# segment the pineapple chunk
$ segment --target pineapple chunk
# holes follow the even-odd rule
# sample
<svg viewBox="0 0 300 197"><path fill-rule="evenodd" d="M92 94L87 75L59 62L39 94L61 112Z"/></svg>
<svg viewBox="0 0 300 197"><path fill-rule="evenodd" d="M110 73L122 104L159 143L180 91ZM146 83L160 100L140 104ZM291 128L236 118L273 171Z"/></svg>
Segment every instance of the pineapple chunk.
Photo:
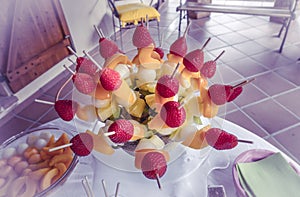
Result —
<svg viewBox="0 0 300 197"><path fill-rule="evenodd" d="M140 118L141 118L142 115L145 107L146 105L144 100L140 98L137 98L136 102L129 108L129 113L134 116Z"/></svg>

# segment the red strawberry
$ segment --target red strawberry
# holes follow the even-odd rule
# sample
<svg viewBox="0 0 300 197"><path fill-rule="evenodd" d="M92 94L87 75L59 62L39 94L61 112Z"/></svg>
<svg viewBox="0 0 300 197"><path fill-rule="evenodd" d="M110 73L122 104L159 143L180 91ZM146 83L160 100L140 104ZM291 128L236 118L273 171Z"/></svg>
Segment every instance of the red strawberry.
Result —
<svg viewBox="0 0 300 197"><path fill-rule="evenodd" d="M163 154L158 152L148 152L143 158L141 164L142 173L149 179L156 179L162 177L165 173L167 169L167 163L165 158Z"/></svg>
<svg viewBox="0 0 300 197"><path fill-rule="evenodd" d="M105 38L100 38L99 43L100 47L99 48L100 55L105 59L106 59L112 56L118 52L119 52L119 49L115 42L112 41Z"/></svg>
<svg viewBox="0 0 300 197"><path fill-rule="evenodd" d="M96 89L97 85L97 84L93 78L89 75L85 73L75 73L77 74L73 76L73 81L75 86L78 91L84 94L89 94L93 92Z"/></svg>
<svg viewBox="0 0 300 197"><path fill-rule="evenodd" d="M154 51L158 53L159 54L161 59L164 57L164 52L162 48L157 47L153 49L155 50Z"/></svg>
<svg viewBox="0 0 300 197"><path fill-rule="evenodd" d="M163 75L163 76L159 78L158 83L157 81L156 89L159 95L165 98L169 98L175 96L177 93L179 89L179 82L176 78L169 75Z"/></svg>
<svg viewBox="0 0 300 197"><path fill-rule="evenodd" d="M109 132L115 132L115 134L109 136L110 140L116 143L124 143L128 141L132 138L134 131L134 127L131 122L125 119L119 119L117 120L109 126L108 131Z"/></svg>
<svg viewBox="0 0 300 197"><path fill-rule="evenodd" d="M184 108L182 107L180 107L180 103L175 101L167 101L162 107L161 112L160 110L160 115L162 119L169 127L173 128L181 126L184 122L186 118L186 113Z"/></svg>
<svg viewBox="0 0 300 197"><path fill-rule="evenodd" d="M202 50L197 49L195 50L190 52L185 56L183 60L183 64L185 65L185 68L191 72L198 72L202 68L204 59L204 54Z"/></svg>
<svg viewBox="0 0 300 197"><path fill-rule="evenodd" d="M203 76L209 78L213 77L216 71L216 62L212 60L210 61L205 62L203 66L200 71Z"/></svg>
<svg viewBox="0 0 300 197"><path fill-rule="evenodd" d="M186 39L184 36L179 38L170 46L170 53L178 56L183 57L186 55L187 51L187 46Z"/></svg>
<svg viewBox="0 0 300 197"><path fill-rule="evenodd" d="M229 85L215 84L211 86L210 86L208 90L208 94L214 104L215 103L217 105L222 105L226 103L230 94L231 94L232 88L233 87Z"/></svg>
<svg viewBox="0 0 300 197"><path fill-rule="evenodd" d="M108 68L106 68L102 70L100 77L100 81L104 89L108 91L113 91L117 89L121 86L122 82L120 74L116 71L112 69Z"/></svg>
<svg viewBox="0 0 300 197"><path fill-rule="evenodd" d="M148 46L153 43L153 40L147 28L142 24L142 25L136 27L136 28L133 35L133 45L138 48L143 48Z"/></svg>
<svg viewBox="0 0 300 197"><path fill-rule="evenodd" d="M205 138L208 144L218 150L222 150L231 149L238 145L238 138L234 135L227 132L218 128L210 128L205 134Z"/></svg>
<svg viewBox="0 0 300 197"><path fill-rule="evenodd" d="M93 141L93 137L90 134L86 133L82 133L75 135L70 141L70 143L72 143L71 147L70 147L75 154L79 156L86 156L90 154L93 149L94 145Z"/></svg>
<svg viewBox="0 0 300 197"><path fill-rule="evenodd" d="M79 65L81 65L83 61L87 60L87 59L83 57L79 57L76 59L76 63Z"/></svg>
<svg viewBox="0 0 300 197"><path fill-rule="evenodd" d="M225 51L222 51L220 55L213 60L205 62L203 66L200 71L203 76L209 78L213 77L216 71L216 61L223 55Z"/></svg>
<svg viewBox="0 0 300 197"><path fill-rule="evenodd" d="M75 102L71 100L57 100L54 105L55 110L62 119L66 121L71 121L73 118L77 110L78 106L79 105Z"/></svg>
<svg viewBox="0 0 300 197"><path fill-rule="evenodd" d="M216 104L217 105L222 105L226 103L226 102L230 102L234 100L236 98L242 93L243 89L240 85L240 87L234 87L229 85L215 84L211 86L210 86L208 90L209 97L211 98L212 102Z"/></svg>
<svg viewBox="0 0 300 197"><path fill-rule="evenodd" d="M243 91L243 87L236 87L236 89L235 87L229 96L227 100L227 102L230 102L237 98L242 92Z"/></svg>
<svg viewBox="0 0 300 197"><path fill-rule="evenodd" d="M77 64L76 67L76 71L79 72L88 74L92 76L94 76L97 72L98 68L92 61L82 57L78 57L76 60Z"/></svg>

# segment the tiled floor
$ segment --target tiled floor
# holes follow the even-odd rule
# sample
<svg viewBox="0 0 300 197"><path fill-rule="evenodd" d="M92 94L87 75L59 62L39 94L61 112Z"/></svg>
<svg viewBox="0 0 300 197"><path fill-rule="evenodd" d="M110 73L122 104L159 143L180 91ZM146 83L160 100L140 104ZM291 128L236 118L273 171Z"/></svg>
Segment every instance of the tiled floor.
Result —
<svg viewBox="0 0 300 197"><path fill-rule="evenodd" d="M299 163L300 159L300 150L299 146L300 136L300 64L296 62L300 55L300 17L298 16L292 23L285 47L281 55L276 51L280 45L280 39L271 36L279 31L280 25L269 21L267 17L223 14L213 14L208 18L193 20L188 33L188 40L189 50L200 47L208 37L213 38L205 50L209 57L215 57L223 50L227 51L218 62L218 74L210 81L222 81L223 83L234 84L240 82L246 78L257 78L254 82L246 86L242 95L233 102L228 104L225 109L221 109L219 115L257 134L276 146L291 156ZM15 133L26 128L34 127L57 117L52 107L39 104L33 102L34 98L41 97L49 100L53 100L57 90L63 82L66 72L56 82L54 87L50 84L35 95L20 108L13 113L15 118L9 121L1 127L1 141ZM169 3L162 8L161 13L161 23L160 23L162 35L165 41L163 47L170 45L167 40L175 40L177 37L178 15L175 8L179 3L175 0L169 0ZM125 51L133 48L130 43L131 48L124 43ZM32 113L32 108L41 113ZM128 34L124 34L124 38L131 36ZM65 93L68 98L72 95ZM152 34L156 34L155 29ZM69 86L69 90L73 87Z"/></svg>

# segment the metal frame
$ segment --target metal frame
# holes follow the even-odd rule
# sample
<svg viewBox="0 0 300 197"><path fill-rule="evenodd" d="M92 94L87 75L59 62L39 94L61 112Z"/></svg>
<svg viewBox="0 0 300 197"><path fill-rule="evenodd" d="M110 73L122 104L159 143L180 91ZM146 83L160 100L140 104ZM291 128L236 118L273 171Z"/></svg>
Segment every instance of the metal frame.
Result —
<svg viewBox="0 0 300 197"><path fill-rule="evenodd" d="M188 2L182 3L182 0L180 0L180 4L176 10L180 12L180 16L178 29L179 33L178 32L178 37L180 37L181 31L181 27L182 19L186 17L188 24L189 22L189 17L186 11L207 12L212 12L223 13L236 14L255 15L264 16L277 17L281 17L285 18L284 22L277 36L277 37L281 37L283 31L285 30L281 44L279 49L279 53L281 53L283 49L286 39L290 25L291 21L295 19L295 12L298 0L290 0L290 4L289 8L262 7L256 6L237 6L229 5L209 4L205 4Z"/></svg>

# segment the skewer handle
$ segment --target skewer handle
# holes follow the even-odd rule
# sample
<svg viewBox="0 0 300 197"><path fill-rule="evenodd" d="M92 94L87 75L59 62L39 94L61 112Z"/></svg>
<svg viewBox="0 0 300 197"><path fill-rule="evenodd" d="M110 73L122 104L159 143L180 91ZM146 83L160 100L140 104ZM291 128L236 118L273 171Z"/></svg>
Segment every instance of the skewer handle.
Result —
<svg viewBox="0 0 300 197"><path fill-rule="evenodd" d="M102 70L102 67L93 59L95 58L92 58L84 49L83 53L97 66L99 70Z"/></svg>
<svg viewBox="0 0 300 197"><path fill-rule="evenodd" d="M238 142L244 143L253 144L253 141L247 140L240 140L239 138Z"/></svg>
<svg viewBox="0 0 300 197"><path fill-rule="evenodd" d="M110 131L112 132L108 132L104 133L104 136L108 137L109 136L113 135L117 132L113 131Z"/></svg>
<svg viewBox="0 0 300 197"><path fill-rule="evenodd" d="M67 143L69 144L66 144L52 148L51 148L47 151L51 152L62 149L68 147L72 146L74 144L70 143Z"/></svg>
<svg viewBox="0 0 300 197"><path fill-rule="evenodd" d="M35 99L35 102L44 104L53 105L56 103L48 101L37 99Z"/></svg>

